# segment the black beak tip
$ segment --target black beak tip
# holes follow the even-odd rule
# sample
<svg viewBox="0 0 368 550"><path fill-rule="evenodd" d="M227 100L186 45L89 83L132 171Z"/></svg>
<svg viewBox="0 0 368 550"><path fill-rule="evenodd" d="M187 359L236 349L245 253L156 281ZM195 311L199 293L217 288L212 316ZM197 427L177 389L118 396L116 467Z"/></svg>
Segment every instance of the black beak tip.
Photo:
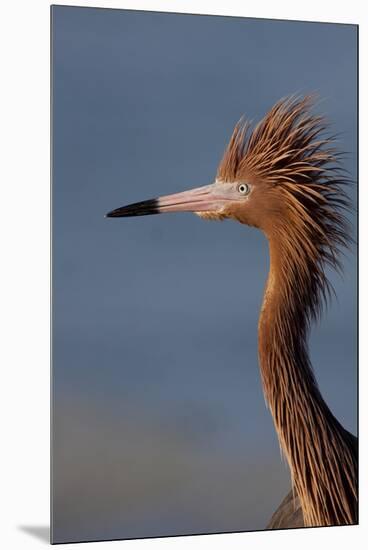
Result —
<svg viewBox="0 0 368 550"><path fill-rule="evenodd" d="M152 199L144 201L125 206L108 212L105 216L106 218L127 217L148 215L157 214L159 213L158 203L158 199Z"/></svg>
<svg viewBox="0 0 368 550"><path fill-rule="evenodd" d="M117 216L113 213L116 211L111 211L107 213L106 213L104 217L106 218L110 218L115 217Z"/></svg>
<svg viewBox="0 0 368 550"><path fill-rule="evenodd" d="M105 214L105 218L112 218L128 216L129 215L129 211L128 207L121 207L108 212L109 213Z"/></svg>

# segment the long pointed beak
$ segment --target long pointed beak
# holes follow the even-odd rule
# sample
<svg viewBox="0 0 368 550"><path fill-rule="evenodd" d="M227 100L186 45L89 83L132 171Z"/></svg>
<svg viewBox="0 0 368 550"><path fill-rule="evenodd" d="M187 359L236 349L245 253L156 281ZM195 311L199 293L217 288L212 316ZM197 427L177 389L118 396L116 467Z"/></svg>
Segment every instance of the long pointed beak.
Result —
<svg viewBox="0 0 368 550"><path fill-rule="evenodd" d="M127 217L136 216L157 214L169 212L220 212L224 206L224 202L227 200L226 196L221 190L222 185L216 183L209 185L189 190L179 193L168 195L157 198L135 203L115 209L109 212L105 217Z"/></svg>

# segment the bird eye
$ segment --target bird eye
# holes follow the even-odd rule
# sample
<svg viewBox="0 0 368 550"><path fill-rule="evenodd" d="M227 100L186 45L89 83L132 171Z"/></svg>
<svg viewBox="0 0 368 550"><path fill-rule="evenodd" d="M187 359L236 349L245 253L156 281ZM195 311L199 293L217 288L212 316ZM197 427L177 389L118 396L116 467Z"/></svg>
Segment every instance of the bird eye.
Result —
<svg viewBox="0 0 368 550"><path fill-rule="evenodd" d="M247 195L249 193L250 189L249 185L244 183L241 183L238 187L238 189L239 193L243 195Z"/></svg>

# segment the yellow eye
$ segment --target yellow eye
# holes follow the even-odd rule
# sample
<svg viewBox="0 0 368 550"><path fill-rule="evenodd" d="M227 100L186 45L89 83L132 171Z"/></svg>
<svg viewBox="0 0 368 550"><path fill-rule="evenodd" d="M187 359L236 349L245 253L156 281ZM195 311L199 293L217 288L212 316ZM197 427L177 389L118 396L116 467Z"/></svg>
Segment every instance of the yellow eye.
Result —
<svg viewBox="0 0 368 550"><path fill-rule="evenodd" d="M241 183L238 187L238 192L243 195L247 195L249 193L250 189L249 185L245 183Z"/></svg>

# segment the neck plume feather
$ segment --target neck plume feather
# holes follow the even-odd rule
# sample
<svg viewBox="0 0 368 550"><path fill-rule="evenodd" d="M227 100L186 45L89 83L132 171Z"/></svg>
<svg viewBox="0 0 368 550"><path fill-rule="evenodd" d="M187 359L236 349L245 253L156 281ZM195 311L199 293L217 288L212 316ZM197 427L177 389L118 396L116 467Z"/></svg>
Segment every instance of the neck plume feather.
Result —
<svg viewBox="0 0 368 550"><path fill-rule="evenodd" d="M293 487L299 497L306 526L352 524L357 522L357 458L356 439L342 427L325 403L319 390L308 355L307 342L310 320L306 304L312 301L311 307L315 309L314 298L319 295L315 286L319 281L320 274L316 274L303 256L303 245L296 246L295 235L291 253L287 234L282 231L269 237L270 257L270 270L259 322L259 354L261 374L264 392L271 411L281 447L290 467ZM303 274L303 263L307 264Z"/></svg>

